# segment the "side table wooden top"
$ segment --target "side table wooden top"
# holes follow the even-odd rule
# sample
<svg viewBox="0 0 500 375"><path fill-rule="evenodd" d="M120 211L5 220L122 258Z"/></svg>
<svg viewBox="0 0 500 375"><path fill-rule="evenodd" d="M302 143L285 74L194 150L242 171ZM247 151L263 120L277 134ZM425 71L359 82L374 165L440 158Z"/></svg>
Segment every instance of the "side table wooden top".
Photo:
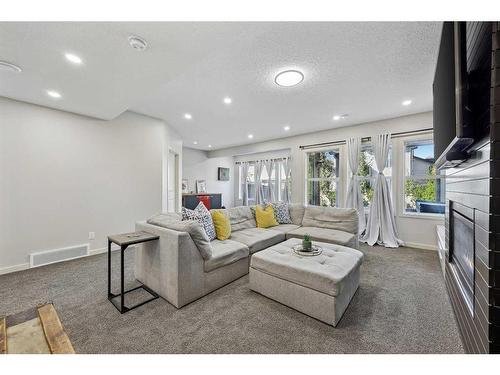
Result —
<svg viewBox="0 0 500 375"><path fill-rule="evenodd" d="M120 246L126 246L139 243L151 241L159 239L159 236L142 231L137 231L139 232L134 232L119 234L112 235L108 236L108 240Z"/></svg>

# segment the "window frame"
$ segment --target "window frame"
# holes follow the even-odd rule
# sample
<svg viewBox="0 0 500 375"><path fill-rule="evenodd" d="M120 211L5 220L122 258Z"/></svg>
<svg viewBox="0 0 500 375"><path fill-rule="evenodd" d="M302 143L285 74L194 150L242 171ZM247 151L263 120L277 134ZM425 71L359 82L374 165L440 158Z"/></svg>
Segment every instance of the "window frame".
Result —
<svg viewBox="0 0 500 375"><path fill-rule="evenodd" d="M304 192L305 192L303 200L305 206L309 206L308 198L309 194L308 187L308 182L313 181L334 181L336 185L336 193L335 206L328 206L338 208L343 206L342 203L341 198L343 198L343 191L341 187L341 183L343 179L343 169L342 165L344 148L340 146L332 146L317 148L313 148L304 150ZM331 178L308 178L308 170L309 154L324 152L328 152L329 151L334 151L338 153L338 164L336 167L338 170L337 177Z"/></svg>
<svg viewBox="0 0 500 375"><path fill-rule="evenodd" d="M408 212L406 210L406 204L405 200L406 192L405 186L407 180L442 180L442 188L445 189L445 175L438 172L435 176L423 176L419 175L411 176L406 176L406 148L408 144L425 144L425 142L434 144L433 133L426 133L407 137L402 137L401 142L400 156L401 161L400 172L401 177L399 185L400 193L399 204L400 202L399 217L413 218L428 219L441 220L445 218L445 213L441 214L437 213L430 213ZM443 199L446 203L446 198Z"/></svg>

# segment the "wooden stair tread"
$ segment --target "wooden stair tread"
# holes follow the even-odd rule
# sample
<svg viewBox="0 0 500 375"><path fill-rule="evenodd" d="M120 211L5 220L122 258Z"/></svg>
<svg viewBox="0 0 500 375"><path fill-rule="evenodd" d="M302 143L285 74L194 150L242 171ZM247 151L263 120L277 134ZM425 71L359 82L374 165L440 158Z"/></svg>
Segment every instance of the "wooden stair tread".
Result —
<svg viewBox="0 0 500 375"><path fill-rule="evenodd" d="M74 354L75 352L69 338L66 334L60 321L53 305L51 304L48 304L38 307L38 315L49 347L52 354Z"/></svg>
<svg viewBox="0 0 500 375"><path fill-rule="evenodd" d="M6 354L7 352L7 342L6 325L6 321L5 317L0 317L0 354Z"/></svg>

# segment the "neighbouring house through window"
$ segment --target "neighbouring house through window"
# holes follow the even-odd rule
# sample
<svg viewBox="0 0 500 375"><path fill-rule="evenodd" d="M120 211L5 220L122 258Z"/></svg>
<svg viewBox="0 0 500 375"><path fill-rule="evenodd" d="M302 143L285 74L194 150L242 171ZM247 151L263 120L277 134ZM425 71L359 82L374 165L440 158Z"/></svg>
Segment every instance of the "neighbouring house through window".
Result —
<svg viewBox="0 0 500 375"><path fill-rule="evenodd" d="M416 214L444 214L445 210L445 194L444 177L438 173L434 164L435 160L433 140L422 140L418 141L405 142L404 151L404 212Z"/></svg>

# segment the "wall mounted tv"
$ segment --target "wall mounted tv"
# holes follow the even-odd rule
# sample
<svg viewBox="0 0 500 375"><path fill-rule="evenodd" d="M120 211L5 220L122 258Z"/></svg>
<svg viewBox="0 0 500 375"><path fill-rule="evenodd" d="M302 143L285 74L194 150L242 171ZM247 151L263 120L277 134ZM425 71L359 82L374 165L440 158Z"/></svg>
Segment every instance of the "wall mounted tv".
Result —
<svg viewBox="0 0 500 375"><path fill-rule="evenodd" d="M451 167L469 158L474 149L474 145L488 133L489 121L484 121L489 115L490 75L491 63L491 23L485 22L444 22L442 32L433 86L433 111L435 155L439 155L436 164L439 168ZM476 38L481 38L482 43L473 43L477 46L472 52L468 46Z"/></svg>

